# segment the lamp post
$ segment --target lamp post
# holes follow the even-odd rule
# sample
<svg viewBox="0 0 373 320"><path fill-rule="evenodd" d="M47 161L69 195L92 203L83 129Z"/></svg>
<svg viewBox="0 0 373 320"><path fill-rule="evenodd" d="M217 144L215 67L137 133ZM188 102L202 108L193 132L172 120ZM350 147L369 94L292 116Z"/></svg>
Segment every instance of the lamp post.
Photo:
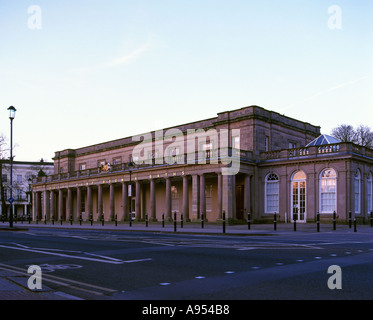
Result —
<svg viewBox="0 0 373 320"><path fill-rule="evenodd" d="M10 206L9 225L11 229L13 226L13 201L14 201L12 192L13 186L13 135L13 121L15 117L15 115L16 109L12 106L11 106L7 109L9 110L10 128L11 132L10 133L10 195L9 200Z"/></svg>
<svg viewBox="0 0 373 320"><path fill-rule="evenodd" d="M128 164L129 173L130 177L130 218L129 216L130 220L130 225L132 222L132 182L131 178L132 172L134 165L132 158L131 156L131 159L129 163Z"/></svg>

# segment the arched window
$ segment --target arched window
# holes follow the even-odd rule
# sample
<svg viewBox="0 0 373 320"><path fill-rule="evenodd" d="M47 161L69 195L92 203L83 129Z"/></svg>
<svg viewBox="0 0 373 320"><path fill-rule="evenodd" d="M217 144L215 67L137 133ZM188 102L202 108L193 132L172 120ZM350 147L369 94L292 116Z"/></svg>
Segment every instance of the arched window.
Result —
<svg viewBox="0 0 373 320"><path fill-rule="evenodd" d="M356 172L355 171L354 186L354 198L355 210L355 214L360 214L361 212L361 176L360 171L358 168Z"/></svg>
<svg viewBox="0 0 373 320"><path fill-rule="evenodd" d="M336 209L337 190L336 185L337 187L336 178L336 173L334 169L329 168L322 171L320 177L320 213L333 213Z"/></svg>
<svg viewBox="0 0 373 320"><path fill-rule="evenodd" d="M372 173L370 172L368 176L367 183L367 210L369 215L372 210L373 210L373 202L372 204L373 198L372 199L373 182Z"/></svg>
<svg viewBox="0 0 373 320"><path fill-rule="evenodd" d="M265 180L265 213L279 213L279 179L277 175L273 173L269 174L268 174Z"/></svg>

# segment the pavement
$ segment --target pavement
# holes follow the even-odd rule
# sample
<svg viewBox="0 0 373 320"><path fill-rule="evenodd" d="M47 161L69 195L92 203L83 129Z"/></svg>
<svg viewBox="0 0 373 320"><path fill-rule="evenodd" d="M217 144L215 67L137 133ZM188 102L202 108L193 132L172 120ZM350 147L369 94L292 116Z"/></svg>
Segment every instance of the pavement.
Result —
<svg viewBox="0 0 373 320"><path fill-rule="evenodd" d="M343 234L350 233L373 233L373 228L367 225L357 225L356 230L352 224L351 228L345 224L336 224L336 231L331 224L321 224L318 232L316 224L312 223L302 224L297 222L295 232L293 223L278 223L275 231L274 224L251 224L249 229L248 225L226 225L224 234L222 223L205 223L202 229L201 223L184 223L182 228L179 221L176 226L171 222L167 223L164 227L158 222L149 222L148 226L143 222L137 222L132 224L132 226L125 222L118 223L116 226L114 222L107 222L103 225L99 222L94 222L93 225L85 222L81 225L77 223L64 222L63 224L55 223L56 224L40 222L37 224L34 222L15 223L11 229L6 222L0 224L0 232L25 232L32 228L46 228L82 230L137 232L153 232L179 234L246 236L273 236L297 234L304 233L304 234L330 232ZM0 300L72 300L77 298L61 292L57 292L44 285L42 290L29 290L27 283L31 275L22 270L15 267L10 268L0 263Z"/></svg>

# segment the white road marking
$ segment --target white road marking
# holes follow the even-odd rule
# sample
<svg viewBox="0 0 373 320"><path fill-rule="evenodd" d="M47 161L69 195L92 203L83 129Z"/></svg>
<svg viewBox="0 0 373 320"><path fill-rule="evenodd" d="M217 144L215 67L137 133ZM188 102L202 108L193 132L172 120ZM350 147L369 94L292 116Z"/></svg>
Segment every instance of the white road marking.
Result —
<svg viewBox="0 0 373 320"><path fill-rule="evenodd" d="M82 256L66 254L63 253L51 252L54 249L34 249L26 247L15 247L3 245L0 245L0 248L4 248L23 251L32 252L43 254L58 256L63 257L77 259L92 261L97 262L113 264L117 264L130 263L144 261L153 260L150 258L135 260L130 260L126 261L108 257L105 257L105 259L93 258ZM86 254L88 253L81 252L77 252L80 253ZM99 257L103 257L105 256L101 256Z"/></svg>

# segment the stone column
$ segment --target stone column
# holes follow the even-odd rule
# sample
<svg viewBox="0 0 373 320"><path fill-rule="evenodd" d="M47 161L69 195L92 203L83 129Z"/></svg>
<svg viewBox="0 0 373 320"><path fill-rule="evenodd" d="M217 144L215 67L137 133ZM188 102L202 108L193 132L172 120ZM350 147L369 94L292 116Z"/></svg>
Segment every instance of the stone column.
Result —
<svg viewBox="0 0 373 320"><path fill-rule="evenodd" d="M205 188L205 178L204 174L201 174L200 177L200 216L203 212L204 216L205 221L207 219L206 214L206 205Z"/></svg>
<svg viewBox="0 0 373 320"><path fill-rule="evenodd" d="M70 220L70 216L71 218L73 214L72 201L72 188L68 188L67 201L67 220Z"/></svg>
<svg viewBox="0 0 373 320"><path fill-rule="evenodd" d="M48 207L49 201L48 203L49 195L49 191L45 190L43 193L43 219L46 219L48 222L50 217L50 212Z"/></svg>
<svg viewBox="0 0 373 320"><path fill-rule="evenodd" d="M186 222L190 221L189 212L189 201L188 178L187 176L183 176L183 208L184 218Z"/></svg>
<svg viewBox="0 0 373 320"><path fill-rule="evenodd" d="M87 202L86 207L87 205L88 220L91 216L92 214L92 218L93 220L92 204L92 188L91 186L87 186Z"/></svg>
<svg viewBox="0 0 373 320"><path fill-rule="evenodd" d="M56 218L55 203L55 193L52 189L52 191L50 191L50 218L54 220L55 222L58 218L57 216Z"/></svg>
<svg viewBox="0 0 373 320"><path fill-rule="evenodd" d="M155 181L154 179L150 179L150 216L152 221L157 221L156 216L156 204L155 187Z"/></svg>
<svg viewBox="0 0 373 320"><path fill-rule="evenodd" d="M82 199L81 194L81 187L77 187L77 196L76 213L74 219L75 220L79 220L81 213L82 213L81 208Z"/></svg>
<svg viewBox="0 0 373 320"><path fill-rule="evenodd" d="M136 180L135 187L136 185L136 193L135 202L136 218L137 220L141 220L141 185L139 180Z"/></svg>
<svg viewBox="0 0 373 320"><path fill-rule="evenodd" d="M217 206L218 214L218 220L222 220L222 176L221 172L218 172L218 180L217 184L218 192Z"/></svg>
<svg viewBox="0 0 373 320"><path fill-rule="evenodd" d="M166 218L168 221L172 221L172 216L171 209L172 211L171 202L171 181L169 177L167 177L166 180Z"/></svg>
<svg viewBox="0 0 373 320"><path fill-rule="evenodd" d="M104 185L100 184L98 186L98 214L97 221L101 221L101 220L103 213L103 186Z"/></svg>
<svg viewBox="0 0 373 320"><path fill-rule="evenodd" d="M58 192L58 218L59 220L63 220L63 193L62 189L59 189Z"/></svg>
<svg viewBox="0 0 373 320"><path fill-rule="evenodd" d="M200 212L199 209L199 176L197 175L193 175L192 178L192 219L198 219L199 217Z"/></svg>
<svg viewBox="0 0 373 320"><path fill-rule="evenodd" d="M115 215L115 198L114 200L115 192L115 188L114 183L111 183L110 186L110 205L109 209L110 217L110 221L114 221Z"/></svg>
<svg viewBox="0 0 373 320"><path fill-rule="evenodd" d="M123 182L122 185L122 221L129 220L129 216L128 214L129 210L128 201L128 184L127 182Z"/></svg>

